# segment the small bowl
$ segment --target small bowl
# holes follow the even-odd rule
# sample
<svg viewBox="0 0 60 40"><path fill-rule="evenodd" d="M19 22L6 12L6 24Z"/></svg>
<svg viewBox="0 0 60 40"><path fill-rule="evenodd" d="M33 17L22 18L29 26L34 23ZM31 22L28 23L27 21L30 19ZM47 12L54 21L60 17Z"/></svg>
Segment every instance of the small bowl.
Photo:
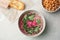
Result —
<svg viewBox="0 0 60 40"><path fill-rule="evenodd" d="M19 28L23 35L24 34L25 36L32 37L36 37L40 35L41 35L45 28L45 24L46 25L44 17L42 16L43 15L38 12L39 11L32 10L28 10L24 12L23 12L19 19L18 24ZM38 33L34 35L27 35L23 33L20 28L20 23L19 22L21 21L22 17L22 15L23 17L26 12L29 12L32 11L36 13L42 18L43 22L43 26L42 30Z"/></svg>
<svg viewBox="0 0 60 40"><path fill-rule="evenodd" d="M44 7L42 2L44 1L42 0L41 0L42 6L45 11L52 13L58 11L60 8L59 6L55 11L50 11L45 8Z"/></svg>

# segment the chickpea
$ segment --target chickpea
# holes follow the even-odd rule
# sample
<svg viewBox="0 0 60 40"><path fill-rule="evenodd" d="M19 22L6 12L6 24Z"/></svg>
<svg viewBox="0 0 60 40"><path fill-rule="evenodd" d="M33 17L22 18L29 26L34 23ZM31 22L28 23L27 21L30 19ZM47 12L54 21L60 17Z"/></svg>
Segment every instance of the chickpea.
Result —
<svg viewBox="0 0 60 40"><path fill-rule="evenodd" d="M43 3L43 7L49 11L55 11L59 6L59 1L57 0L43 0L42 5Z"/></svg>

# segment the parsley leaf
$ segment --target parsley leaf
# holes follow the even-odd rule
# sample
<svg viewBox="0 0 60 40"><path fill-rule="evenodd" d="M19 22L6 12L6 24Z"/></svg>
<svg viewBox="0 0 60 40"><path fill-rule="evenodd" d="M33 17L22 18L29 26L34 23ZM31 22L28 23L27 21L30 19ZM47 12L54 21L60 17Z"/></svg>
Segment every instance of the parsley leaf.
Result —
<svg viewBox="0 0 60 40"><path fill-rule="evenodd" d="M35 27L34 30L34 32L38 32L39 31L39 27Z"/></svg>
<svg viewBox="0 0 60 40"><path fill-rule="evenodd" d="M38 19L36 20L37 24L40 24L41 21Z"/></svg>
<svg viewBox="0 0 60 40"><path fill-rule="evenodd" d="M28 16L29 21L30 20L33 20L34 19L34 15L32 15Z"/></svg>
<svg viewBox="0 0 60 40"><path fill-rule="evenodd" d="M27 29L27 25L26 24L23 26L26 31Z"/></svg>
<svg viewBox="0 0 60 40"><path fill-rule="evenodd" d="M30 34L34 33L33 32L33 29L29 28L28 28L27 32Z"/></svg>

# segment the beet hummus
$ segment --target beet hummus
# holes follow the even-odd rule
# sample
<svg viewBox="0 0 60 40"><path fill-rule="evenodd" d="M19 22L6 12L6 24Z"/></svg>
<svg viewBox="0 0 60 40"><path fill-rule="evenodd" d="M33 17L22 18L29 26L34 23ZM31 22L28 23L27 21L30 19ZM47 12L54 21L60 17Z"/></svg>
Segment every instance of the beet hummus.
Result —
<svg viewBox="0 0 60 40"><path fill-rule="evenodd" d="M40 15L39 16L36 12L32 11L28 11L24 13L20 16L19 21L19 28L23 34L24 33L26 35L33 35L37 34L42 30L43 26L43 21Z"/></svg>

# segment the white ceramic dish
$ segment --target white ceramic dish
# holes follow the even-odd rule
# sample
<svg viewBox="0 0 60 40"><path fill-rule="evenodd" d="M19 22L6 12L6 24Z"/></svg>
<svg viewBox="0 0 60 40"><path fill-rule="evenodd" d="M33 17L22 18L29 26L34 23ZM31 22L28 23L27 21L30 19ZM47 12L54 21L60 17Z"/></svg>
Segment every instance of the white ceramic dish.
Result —
<svg viewBox="0 0 60 40"><path fill-rule="evenodd" d="M45 28L45 25L46 25L44 17L42 16L42 14L37 11L34 10L29 10L22 13L22 15L20 17L26 12L28 12L28 11L33 11L40 15L43 21L43 27L42 30L38 34L35 34L35 35L31 35L32 36L26 35L23 33L25 36L28 36L28 37L36 37L38 36L41 35ZM19 18L20 19L20 18ZM18 22L19 22L19 21ZM19 24L19 23L18 23ZM21 30L20 31L21 31Z"/></svg>
<svg viewBox="0 0 60 40"><path fill-rule="evenodd" d="M59 6L55 11L49 11L45 8L43 7L43 3L42 5L43 9L46 11L51 13L54 12L58 11L60 8ZM43 1L44 0L41 0L41 4Z"/></svg>

